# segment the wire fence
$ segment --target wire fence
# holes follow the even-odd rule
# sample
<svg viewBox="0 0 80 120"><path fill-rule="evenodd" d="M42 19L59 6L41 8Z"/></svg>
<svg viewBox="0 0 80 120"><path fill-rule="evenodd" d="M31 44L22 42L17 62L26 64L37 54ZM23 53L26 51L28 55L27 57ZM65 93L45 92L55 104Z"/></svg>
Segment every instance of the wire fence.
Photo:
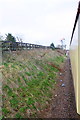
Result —
<svg viewBox="0 0 80 120"><path fill-rule="evenodd" d="M50 48L50 46L46 46L34 44L28 43L17 42L5 41L0 41L1 42L1 46L0 46L2 49L2 51L10 51L8 50L12 51L21 50L29 49L33 49L37 48L37 49L41 48L45 49Z"/></svg>

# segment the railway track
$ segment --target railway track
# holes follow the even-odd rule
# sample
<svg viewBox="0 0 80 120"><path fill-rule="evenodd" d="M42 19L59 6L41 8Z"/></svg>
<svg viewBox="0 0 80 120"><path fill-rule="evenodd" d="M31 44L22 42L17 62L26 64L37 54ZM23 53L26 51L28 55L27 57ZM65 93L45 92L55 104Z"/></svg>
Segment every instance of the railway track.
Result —
<svg viewBox="0 0 80 120"><path fill-rule="evenodd" d="M57 80L57 84L53 92L53 96L52 103L49 108L48 108L43 112L41 116L43 115L43 118L76 118L80 119L80 117L77 113L76 107L75 96L73 82L72 74L71 73L71 68L70 61L71 60L67 59L64 65L62 74L60 74ZM61 85L64 84L64 86Z"/></svg>

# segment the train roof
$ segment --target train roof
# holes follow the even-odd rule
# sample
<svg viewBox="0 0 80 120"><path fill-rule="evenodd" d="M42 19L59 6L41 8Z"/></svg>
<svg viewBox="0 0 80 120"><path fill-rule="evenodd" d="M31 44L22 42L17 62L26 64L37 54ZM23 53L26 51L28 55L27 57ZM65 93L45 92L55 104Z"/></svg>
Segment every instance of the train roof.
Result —
<svg viewBox="0 0 80 120"><path fill-rule="evenodd" d="M74 24L74 25L71 37L70 44L70 46L73 38L73 37L76 26L79 16L80 12L80 2L79 0L78 7L76 17Z"/></svg>

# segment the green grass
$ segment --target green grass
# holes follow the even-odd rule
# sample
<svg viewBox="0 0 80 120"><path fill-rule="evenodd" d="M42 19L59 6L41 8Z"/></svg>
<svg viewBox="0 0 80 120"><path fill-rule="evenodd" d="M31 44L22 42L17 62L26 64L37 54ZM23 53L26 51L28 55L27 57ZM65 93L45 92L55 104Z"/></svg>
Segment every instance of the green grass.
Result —
<svg viewBox="0 0 80 120"><path fill-rule="evenodd" d="M56 73L59 72L58 69L55 68L49 65L48 62L51 62L58 66L59 66L63 63L65 59L64 56L51 57L53 56L46 58L48 59L40 59L36 58L27 60L28 59L26 59L22 61L18 61L16 58L18 57L15 57L15 60L10 54L9 61L8 58L3 62L4 68L2 72L3 72L4 77L3 92L4 96L3 101L3 116L9 118L7 117L11 118L13 113L13 117L19 118L36 117L38 112L39 111L44 109L48 106L46 106L46 102L49 102L52 97L52 91L56 82L56 77L57 77ZM28 112L29 111L31 112Z"/></svg>

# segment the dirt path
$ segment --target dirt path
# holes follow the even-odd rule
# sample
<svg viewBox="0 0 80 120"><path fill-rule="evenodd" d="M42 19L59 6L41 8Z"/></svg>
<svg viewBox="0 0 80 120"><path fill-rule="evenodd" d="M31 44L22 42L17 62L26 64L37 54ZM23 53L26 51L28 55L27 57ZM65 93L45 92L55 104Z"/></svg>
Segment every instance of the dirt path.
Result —
<svg viewBox="0 0 80 120"><path fill-rule="evenodd" d="M72 77L70 67L70 63L68 58L66 61L63 69L63 73L61 74L60 75L57 81L58 83L56 86L55 91L54 89L54 94L52 102L51 107L47 109L47 111L44 115L43 117L46 118L79 118L80 120L80 116L77 114L76 109L75 101L74 90ZM63 83L63 87L62 85Z"/></svg>

